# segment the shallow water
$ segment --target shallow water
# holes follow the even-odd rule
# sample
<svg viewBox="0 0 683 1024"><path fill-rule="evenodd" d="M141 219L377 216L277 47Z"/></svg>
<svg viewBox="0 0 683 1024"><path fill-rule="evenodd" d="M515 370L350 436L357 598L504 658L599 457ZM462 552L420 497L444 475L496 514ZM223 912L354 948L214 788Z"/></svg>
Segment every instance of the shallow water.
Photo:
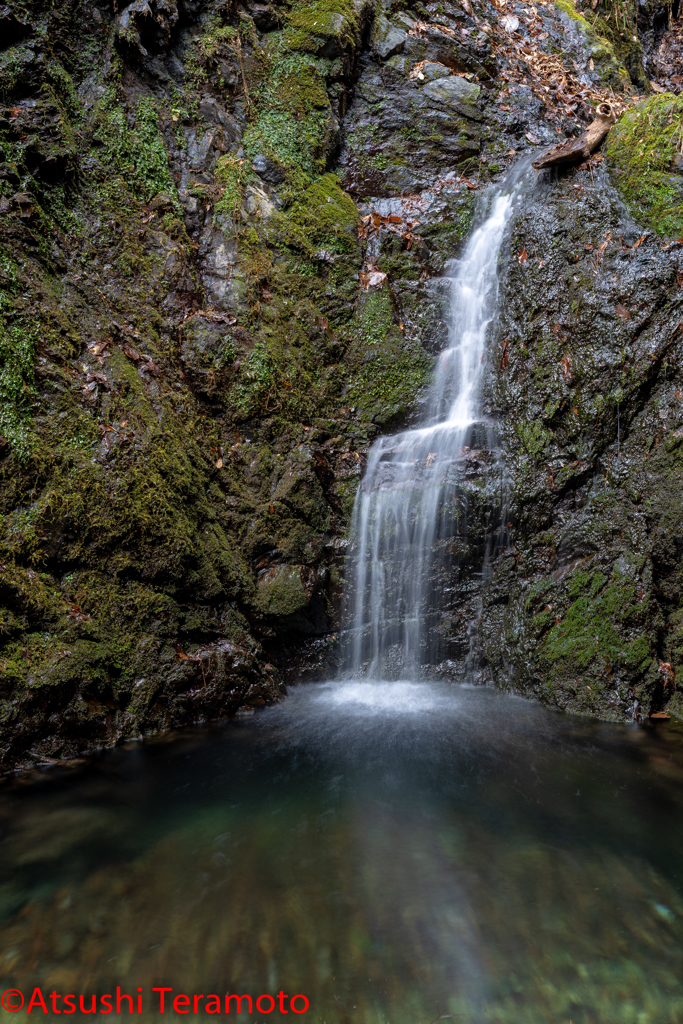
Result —
<svg viewBox="0 0 683 1024"><path fill-rule="evenodd" d="M441 1012L461 1021L663 1024L683 1021L683 732L673 723L644 728L606 725L558 714L492 690L448 684L362 681L299 686L282 705L241 721L104 753L90 765L46 771L8 783L0 791L0 817L3 829L0 885L2 988L82 993L144 990L144 1020L168 1020L153 1009L151 987L168 986L183 993L305 993L311 1010L297 1019L335 1024L352 1020L377 1024L428 1024ZM239 1019L282 1019L278 1011Z"/></svg>

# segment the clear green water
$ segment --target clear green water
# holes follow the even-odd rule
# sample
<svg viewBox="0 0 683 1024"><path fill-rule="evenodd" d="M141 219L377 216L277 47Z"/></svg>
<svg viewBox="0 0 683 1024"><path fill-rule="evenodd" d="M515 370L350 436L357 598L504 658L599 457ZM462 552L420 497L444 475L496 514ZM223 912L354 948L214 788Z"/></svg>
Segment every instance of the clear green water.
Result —
<svg viewBox="0 0 683 1024"><path fill-rule="evenodd" d="M172 986L175 993L305 993L311 1001L307 1015L242 1014L240 1021L297 1020L328 1024L428 1024L441 1012L457 1022L655 1024L683 1022L683 732L670 722L646 728L610 726L565 716L491 690L427 683L336 683L297 687L284 704L242 721L104 753L87 766L54 769L6 783L0 790L2 988L82 993L144 990L144 1021L182 1019L153 1010L152 986ZM2 1022L26 1017L0 1011Z"/></svg>

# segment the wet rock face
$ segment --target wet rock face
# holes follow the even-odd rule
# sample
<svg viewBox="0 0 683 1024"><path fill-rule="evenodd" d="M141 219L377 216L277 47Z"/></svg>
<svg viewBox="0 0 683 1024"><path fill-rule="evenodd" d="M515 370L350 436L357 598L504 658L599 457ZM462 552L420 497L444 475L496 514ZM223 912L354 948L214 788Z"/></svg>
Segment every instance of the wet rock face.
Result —
<svg viewBox="0 0 683 1024"><path fill-rule="evenodd" d="M141 0L120 8L62 0L0 13L0 755L4 767L55 757L280 699L288 674L325 672L333 665L351 509L370 443L419 415L434 361L447 339L448 266L472 228L477 195L524 151L580 129L597 88L637 88L639 53L611 32L606 9L513 5L503 13L487 1L410 6L307 0L287 4ZM454 672L470 654L483 562L513 541L494 565L481 627L481 651L499 681L591 713L623 715L670 694L678 661L679 527L674 493L677 469L675 341L667 342L663 321L676 317L677 255L629 223L597 166L550 184L531 201L511 248L529 258L510 262L502 328L487 401L510 461L500 461L493 438L474 438L462 488L467 530L452 552L444 602L429 611ZM578 701L577 675L600 679L603 653L618 696ZM610 624L589 649L577 622L585 612ZM497 475L506 464L510 500L502 516ZM651 34L648 55L662 34L641 16L638 31ZM525 589L548 578L548 593Z"/></svg>
<svg viewBox="0 0 683 1024"><path fill-rule="evenodd" d="M488 409L497 416L510 475L509 547L497 561L484 601L482 623L483 653L497 681L566 709L613 718L641 718L666 704L676 712L675 678L680 672L680 561L683 518L680 502L680 447L683 436L683 382L680 375L682 246L666 244L631 221L605 175L584 171L563 180L541 180L516 223L504 291L498 344L493 353Z"/></svg>

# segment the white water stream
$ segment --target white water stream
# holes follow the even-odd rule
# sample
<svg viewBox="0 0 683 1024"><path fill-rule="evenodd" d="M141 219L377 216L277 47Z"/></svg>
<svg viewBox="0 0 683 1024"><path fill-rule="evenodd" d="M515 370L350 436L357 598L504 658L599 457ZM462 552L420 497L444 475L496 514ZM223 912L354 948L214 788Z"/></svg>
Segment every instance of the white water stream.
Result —
<svg viewBox="0 0 683 1024"><path fill-rule="evenodd" d="M423 427L379 439L370 451L366 473L356 497L351 534L355 546L350 561L345 604L346 626L345 669L377 679L415 677L421 666L435 663L439 646L430 633L427 608L439 605L439 588L445 587L445 566L453 537L458 501L458 486L477 425L481 423L480 390L488 328L496 313L498 296L498 259L507 228L518 201L529 185L529 159L519 162L489 199L487 217L470 238L461 259L451 264L449 334L448 347L440 354Z"/></svg>

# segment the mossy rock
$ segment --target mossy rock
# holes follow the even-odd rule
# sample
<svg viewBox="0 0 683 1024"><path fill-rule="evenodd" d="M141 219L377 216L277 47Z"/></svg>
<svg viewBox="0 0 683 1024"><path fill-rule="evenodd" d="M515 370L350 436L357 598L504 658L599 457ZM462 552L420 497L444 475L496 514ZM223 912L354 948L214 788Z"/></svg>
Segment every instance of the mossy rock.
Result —
<svg viewBox="0 0 683 1024"><path fill-rule="evenodd" d="M396 418L406 414L414 405L419 391L429 382L433 366L433 359L419 344L406 339L396 320L391 295L387 286L362 294L352 327L355 337L347 357L350 369L346 401L357 408L362 420L386 425Z"/></svg>
<svg viewBox="0 0 683 1024"><path fill-rule="evenodd" d="M650 97L624 113L607 138L606 154L610 167L614 169L612 179L631 212L637 219L648 224L660 235L674 237L683 236L683 156L681 152L681 141L683 130L683 96L665 94Z"/></svg>
<svg viewBox="0 0 683 1024"><path fill-rule="evenodd" d="M552 677L566 679L580 678L594 670L599 674L607 667L609 671L637 677L648 669L654 653L652 637L643 631L646 609L638 598L637 587L628 576L616 574L613 582L609 582L602 572L592 573L577 571L572 579L568 596L575 598L560 621L551 628L539 649L540 666ZM550 613L541 611L540 616L549 617Z"/></svg>
<svg viewBox="0 0 683 1024"><path fill-rule="evenodd" d="M274 37L264 50L258 82L254 90L255 110L243 138L244 148L250 159L262 154L283 171L289 185L292 197L296 197L307 185L312 177L325 171L336 136L336 121L331 112L324 74L326 63L307 53L296 52L287 33L273 33Z"/></svg>
<svg viewBox="0 0 683 1024"><path fill-rule="evenodd" d="M302 610L308 605L309 597L301 579L301 570L299 566L281 565L270 569L258 580L256 599L256 607L265 614L278 617L292 615Z"/></svg>
<svg viewBox="0 0 683 1024"><path fill-rule="evenodd" d="M326 174L309 186L290 213L290 220L302 228L310 238L323 244L327 241L333 244L337 240L354 237L359 221L358 211L352 199L341 189L338 178L333 174Z"/></svg>
<svg viewBox="0 0 683 1024"><path fill-rule="evenodd" d="M359 28L358 19L354 5L350 0L295 0L288 17L289 29L287 33L287 43L293 49L319 54L329 58L339 57L345 50L353 47Z"/></svg>

